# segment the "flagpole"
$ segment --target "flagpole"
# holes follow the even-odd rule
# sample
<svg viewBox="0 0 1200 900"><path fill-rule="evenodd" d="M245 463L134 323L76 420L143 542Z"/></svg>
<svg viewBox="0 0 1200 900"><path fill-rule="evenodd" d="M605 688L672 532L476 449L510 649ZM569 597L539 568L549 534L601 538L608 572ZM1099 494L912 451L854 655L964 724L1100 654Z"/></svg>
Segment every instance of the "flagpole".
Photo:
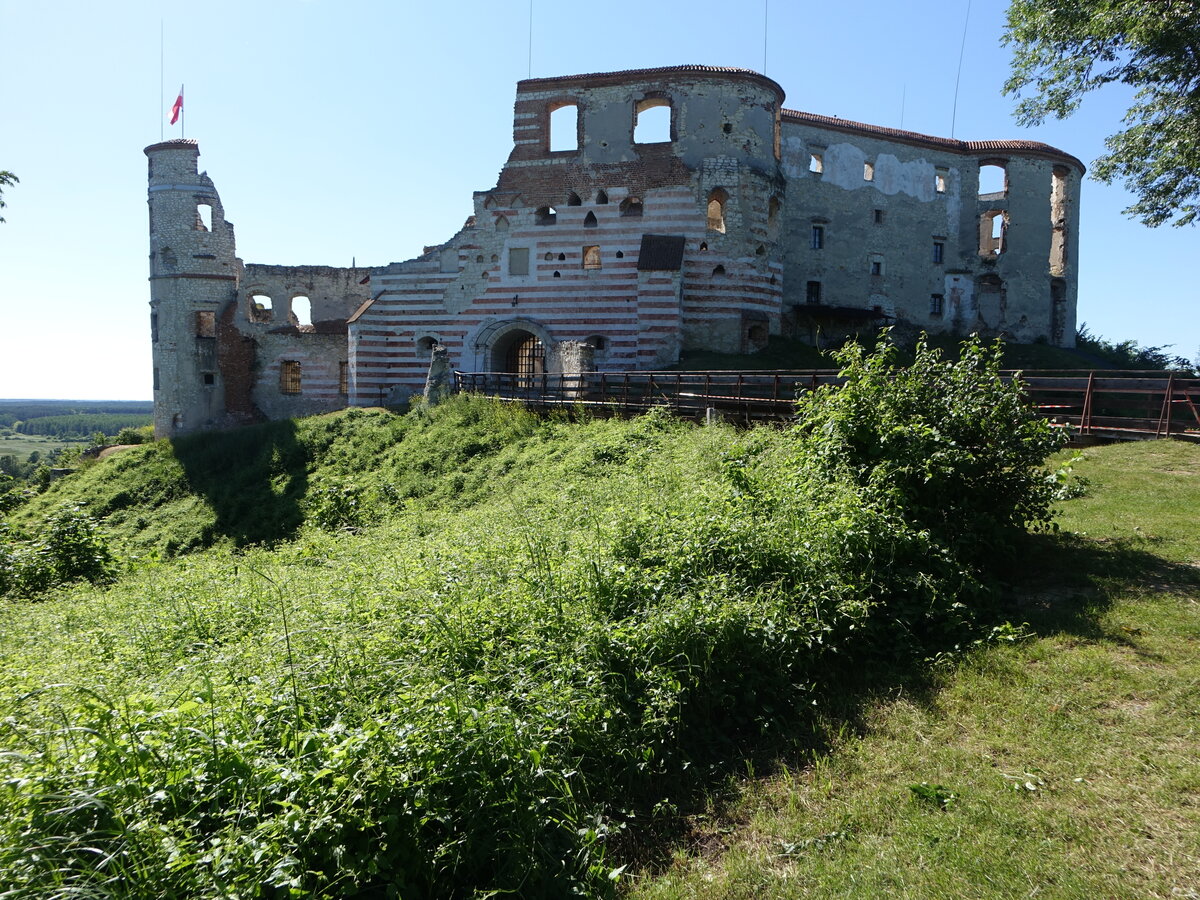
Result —
<svg viewBox="0 0 1200 900"><path fill-rule="evenodd" d="M160 141L165 140L165 126L163 121L165 117L162 113L165 107L164 60L165 60L164 39L164 26L163 19L160 17L160 102L159 106L160 130Z"/></svg>

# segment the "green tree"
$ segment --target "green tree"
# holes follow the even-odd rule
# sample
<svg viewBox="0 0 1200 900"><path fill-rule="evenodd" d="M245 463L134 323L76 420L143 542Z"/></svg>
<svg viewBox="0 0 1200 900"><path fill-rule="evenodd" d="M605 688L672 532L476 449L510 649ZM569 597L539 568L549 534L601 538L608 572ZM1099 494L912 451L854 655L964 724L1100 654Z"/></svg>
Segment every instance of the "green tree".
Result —
<svg viewBox="0 0 1200 900"><path fill-rule="evenodd" d="M1153 227L1171 220L1176 227L1192 223L1200 212L1200 7L1195 0L1011 0L1003 42L1014 49L1011 75L1004 87L1005 93L1020 99L1014 114L1021 125L1038 125L1048 117L1067 118L1080 106L1084 95L1116 82L1134 88L1134 99L1123 117L1124 128L1106 139L1107 152L1093 163L1092 176L1106 184L1121 178L1138 200L1124 211Z"/></svg>
<svg viewBox="0 0 1200 900"><path fill-rule="evenodd" d="M19 179L11 171L0 171L0 209L6 208L6 204L3 198L3 192L2 188L11 186L15 184L19 183ZM0 224L6 220L0 215Z"/></svg>

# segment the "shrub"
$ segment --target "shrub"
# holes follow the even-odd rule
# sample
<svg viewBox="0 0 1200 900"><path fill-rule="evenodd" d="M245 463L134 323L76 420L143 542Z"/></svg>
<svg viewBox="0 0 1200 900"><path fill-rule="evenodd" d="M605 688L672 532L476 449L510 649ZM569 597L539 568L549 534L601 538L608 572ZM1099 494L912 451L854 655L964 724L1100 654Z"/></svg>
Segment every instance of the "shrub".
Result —
<svg viewBox="0 0 1200 900"><path fill-rule="evenodd" d="M11 594L32 597L60 584L81 580L93 583L111 582L115 574L115 558L94 519L76 503L64 504L46 518L38 540L22 543L9 543L0 556L0 595Z"/></svg>

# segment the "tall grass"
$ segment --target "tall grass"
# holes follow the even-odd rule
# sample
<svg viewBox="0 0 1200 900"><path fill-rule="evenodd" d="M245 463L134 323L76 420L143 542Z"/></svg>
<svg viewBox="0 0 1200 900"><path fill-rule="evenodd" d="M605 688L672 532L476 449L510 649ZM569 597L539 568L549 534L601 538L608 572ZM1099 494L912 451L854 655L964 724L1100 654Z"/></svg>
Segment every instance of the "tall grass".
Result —
<svg viewBox="0 0 1200 900"><path fill-rule="evenodd" d="M1008 398L984 354L946 376L988 410L1008 410L1008 453L991 456L1016 474L974 514L962 503L950 528L925 520L933 498L914 478L898 493L872 454L830 451L873 426L895 443L891 412L866 425L871 403L888 411L887 384L914 390L884 357L844 357L852 387L814 400L796 430L696 429L655 414L633 422L539 422L523 412L470 398L402 419L361 412L235 437L263 489L306 512L316 489L366 501L338 508L355 523L313 515L273 549L220 547L170 563L136 569L107 591L75 587L44 603L1 606L0 870L9 896L474 896L503 891L527 896L604 895L620 880L624 835L651 826L753 749L792 733L819 709L835 678L896 657L944 650L984 623L989 572L970 551L962 530L1020 531L1048 497L1037 451L1053 449L1047 430ZM961 489L988 488L969 464L994 443L995 414L977 415L977 426L938 422L943 399L921 405L905 394L916 440L896 443L910 459L933 452L941 468L931 490L943 490L959 453ZM245 519L216 489L223 463L202 441L165 461L165 445L127 457L203 485L231 535ZM944 370L933 358L913 379Z"/></svg>

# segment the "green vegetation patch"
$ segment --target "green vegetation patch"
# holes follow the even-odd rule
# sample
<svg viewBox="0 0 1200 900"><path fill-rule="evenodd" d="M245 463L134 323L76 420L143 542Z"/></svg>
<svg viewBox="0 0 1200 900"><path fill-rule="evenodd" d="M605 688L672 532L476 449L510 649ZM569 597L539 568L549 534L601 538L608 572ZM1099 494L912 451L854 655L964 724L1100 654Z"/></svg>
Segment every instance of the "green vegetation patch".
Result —
<svg viewBox="0 0 1200 900"><path fill-rule="evenodd" d="M914 366L901 370L893 351L843 353L847 385L806 399L795 429L690 427L659 413L633 421L540 421L515 408L469 396L403 417L363 410L128 450L56 486L22 511L24 527L70 496L88 496L125 545L136 545L137 530L176 528L213 549L168 561L139 560L111 587L69 586L0 606L0 872L16 897L96 892L119 896L476 896L501 891L530 897L613 892L640 844L748 757L806 736L843 688L1000 631L997 578L1020 558L1026 525L1044 523L1060 481L1041 464L1060 441L997 377L997 352L974 346L953 366L920 349Z"/></svg>

